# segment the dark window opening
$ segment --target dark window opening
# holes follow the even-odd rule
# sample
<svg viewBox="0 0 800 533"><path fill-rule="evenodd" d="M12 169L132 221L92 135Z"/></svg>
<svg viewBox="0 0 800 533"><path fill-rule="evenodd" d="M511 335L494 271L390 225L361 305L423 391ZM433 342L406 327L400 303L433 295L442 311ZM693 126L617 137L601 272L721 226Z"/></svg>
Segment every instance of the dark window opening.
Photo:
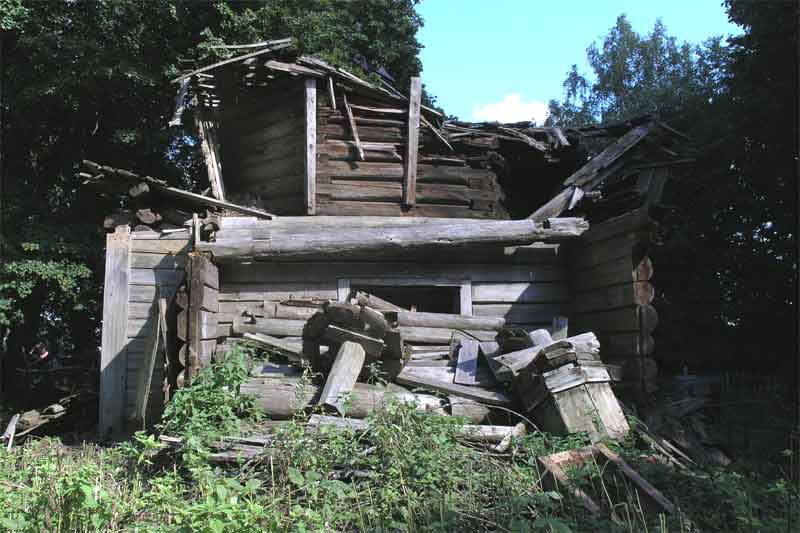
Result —
<svg viewBox="0 0 800 533"><path fill-rule="evenodd" d="M460 288L456 286L451 287L431 286L372 286L360 285L352 287L353 292L362 291L370 294L403 308L420 312L426 312L460 314Z"/></svg>

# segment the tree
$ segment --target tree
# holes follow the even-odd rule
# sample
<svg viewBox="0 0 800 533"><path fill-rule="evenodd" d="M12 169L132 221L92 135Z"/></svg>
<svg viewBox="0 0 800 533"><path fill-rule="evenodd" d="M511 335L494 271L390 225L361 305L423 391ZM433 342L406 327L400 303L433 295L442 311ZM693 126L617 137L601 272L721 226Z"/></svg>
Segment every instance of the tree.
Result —
<svg viewBox="0 0 800 533"><path fill-rule="evenodd" d="M76 174L80 160L87 158L165 178L177 186L198 190L206 185L205 167L191 129L167 126L174 102L175 86L169 82L187 65L184 61L208 62L227 52L211 46L222 42L239 44L294 35L300 50L318 53L337 64L375 70L383 68L402 86L420 70L416 33L422 23L414 9L417 0L299 0L188 2L173 0L105 0L34 2L0 0L0 18L6 62L3 90L3 158L2 263L0 267L0 338L7 338L4 352L16 354L48 335L66 351L96 347L103 268L102 216L120 205L81 190Z"/></svg>
<svg viewBox="0 0 800 533"><path fill-rule="evenodd" d="M651 112L691 136L699 152L693 173L675 184L670 203L676 206L663 225L671 230L663 247L656 249L656 281L660 296L659 353L686 352L688 345L697 347L686 359L690 366L707 365L724 368L753 365L771 371L790 361L786 352L793 345L796 265L794 216L796 193L793 168L796 143L793 122L797 114L795 90L796 8L793 2L756 3L745 0L727 0L729 19L743 27L744 35L723 41L720 37L707 39L702 45L678 44L659 21L645 37L637 34L622 15L600 45L592 44L586 51L593 73L592 83L573 66L566 77L564 101L552 101L550 123L565 124L617 120Z"/></svg>

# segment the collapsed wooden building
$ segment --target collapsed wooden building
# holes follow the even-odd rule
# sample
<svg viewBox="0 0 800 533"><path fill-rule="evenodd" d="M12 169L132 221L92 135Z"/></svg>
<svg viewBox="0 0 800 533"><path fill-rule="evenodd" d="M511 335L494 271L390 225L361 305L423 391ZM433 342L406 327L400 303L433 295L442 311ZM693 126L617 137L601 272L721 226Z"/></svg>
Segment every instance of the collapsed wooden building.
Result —
<svg viewBox="0 0 800 533"><path fill-rule="evenodd" d="M423 405L442 407L440 399L411 391L417 388L448 396L444 411L459 414L483 403L547 415L533 391L544 386L559 356L570 365L553 392L593 383L647 389L657 372L652 334L657 322L648 249L655 223L648 213L658 203L671 176L689 162L682 135L650 116L612 125L572 128L451 122L422 104L419 78L412 78L408 94L363 79L314 57L298 55L284 41L181 75L175 121L193 117L208 170L210 193L198 194L170 187L164 180L85 161L82 177L103 193L122 193L128 209L109 215L102 341L100 434L116 434L154 418L175 389L189 383L199 370L224 354L234 340L251 339L296 362L307 361L328 374L342 352L364 350L359 361L381 362L397 394ZM303 400L292 397L294 372L267 363L248 385L270 416L281 418L333 394L319 385ZM364 405L382 401L384 392L362 382L348 387ZM536 346L543 329L548 338L535 354L514 355ZM487 419L471 413L476 424Z"/></svg>

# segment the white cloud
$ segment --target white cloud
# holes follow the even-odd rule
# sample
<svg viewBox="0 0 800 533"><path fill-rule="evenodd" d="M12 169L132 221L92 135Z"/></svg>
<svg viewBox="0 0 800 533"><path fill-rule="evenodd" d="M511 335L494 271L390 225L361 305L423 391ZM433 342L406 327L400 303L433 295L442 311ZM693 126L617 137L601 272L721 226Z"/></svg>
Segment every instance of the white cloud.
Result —
<svg viewBox="0 0 800 533"><path fill-rule="evenodd" d="M498 102L475 106L472 113L473 120L480 121L496 121L504 123L535 120L538 125L543 124L548 114L548 105L544 102L534 100L528 101L524 101L519 93L511 93Z"/></svg>

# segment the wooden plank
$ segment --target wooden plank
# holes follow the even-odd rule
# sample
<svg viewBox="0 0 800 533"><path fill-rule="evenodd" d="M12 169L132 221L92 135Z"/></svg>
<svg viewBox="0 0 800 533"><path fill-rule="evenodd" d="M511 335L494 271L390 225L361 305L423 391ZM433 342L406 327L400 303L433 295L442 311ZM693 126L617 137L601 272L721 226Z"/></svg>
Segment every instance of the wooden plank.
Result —
<svg viewBox="0 0 800 533"><path fill-rule="evenodd" d="M593 224L591 229L581 236L581 241L587 243L591 243L600 241L626 233L647 232L653 231L656 227L656 223L649 215L646 208L640 208L616 217L604 221L597 224Z"/></svg>
<svg viewBox="0 0 800 533"><path fill-rule="evenodd" d="M343 344L347 342L357 343L364 349L367 354L374 357L379 357L385 345L382 340L373 338L363 334L347 330L334 325L330 325L324 330L323 337L324 341Z"/></svg>
<svg viewBox="0 0 800 533"><path fill-rule="evenodd" d="M212 193L215 198L224 201L225 198L220 165L218 158L218 152L212 130L214 126L210 121L199 116L195 116L195 121L203 155L205 160L208 178L211 185Z"/></svg>
<svg viewBox="0 0 800 533"><path fill-rule="evenodd" d="M400 326L412 326L436 328L465 329L498 331L505 326L505 319L494 317L475 317L467 315L461 315L441 313L411 312L413 311L390 311L385 313L388 320Z"/></svg>
<svg viewBox="0 0 800 533"><path fill-rule="evenodd" d="M144 351L142 363L138 373L136 392L136 402L132 420L145 430L147 424L146 415L153 377L159 349L163 350L161 354L166 354L167 346L166 318L167 308L167 299L160 296L152 306L152 312L154 320L154 327L149 337Z"/></svg>
<svg viewBox="0 0 800 533"><path fill-rule="evenodd" d="M185 254L189 252L191 248L190 240L182 233L182 239L159 239L133 238L131 246L131 251L135 253L175 254Z"/></svg>
<svg viewBox="0 0 800 533"><path fill-rule="evenodd" d="M328 94L329 100L329 104L332 110L336 111L337 107L335 94L334 89L334 84L332 76L328 76L327 81Z"/></svg>
<svg viewBox="0 0 800 533"><path fill-rule="evenodd" d="M576 246L577 252L570 255L570 267L577 270L588 269L600 264L627 256L632 268L634 258L643 257L650 242L650 235L646 232L637 231L620 235L583 246ZM579 276L580 272L575 274Z"/></svg>
<svg viewBox="0 0 800 533"><path fill-rule="evenodd" d="M177 255L173 254L145 253L134 252L131 257L131 268L138 269L155 269L178 270L183 270L187 261L185 253Z"/></svg>
<svg viewBox="0 0 800 533"><path fill-rule="evenodd" d="M364 363L366 354L362 345L352 341L344 341L338 351L326 380L318 404L332 407L340 413L344 416L349 395L352 391Z"/></svg>
<svg viewBox="0 0 800 533"><path fill-rule="evenodd" d="M442 328L430 328L422 327L404 326L398 328L406 342L411 342L433 344L449 343L457 330ZM496 332L492 331L468 330L465 332L481 341L490 341L495 340Z"/></svg>
<svg viewBox="0 0 800 533"><path fill-rule="evenodd" d="M560 340L568 338L568 328L569 322L567 317L561 316L554 316L552 320L552 325L550 329L551 338L554 340Z"/></svg>
<svg viewBox="0 0 800 533"><path fill-rule="evenodd" d="M655 329L658 323L658 315L653 305L643 305L630 307L609 311L581 314L575 315L575 321L582 328L589 331L621 332L628 331L641 331L645 333L650 333Z"/></svg>
<svg viewBox="0 0 800 533"><path fill-rule="evenodd" d="M334 280L326 282L310 281L306 283L298 282L266 282L262 283L252 282L241 283L237 282L227 282L220 288L219 298L220 302L239 301L261 302L266 301L303 300L319 299L320 300L337 299L337 288ZM228 276L227 271L223 269L223 279L238 279L234 276Z"/></svg>
<svg viewBox="0 0 800 533"><path fill-rule="evenodd" d="M258 319L254 321L245 320L241 318L237 318L233 323L232 330L234 334L240 335L246 333L261 333L269 335L288 336L302 336L306 321L302 320L274 319Z"/></svg>
<svg viewBox="0 0 800 533"><path fill-rule="evenodd" d="M470 340L461 340L454 381L454 383L464 385L475 385L478 366L478 341Z"/></svg>
<svg viewBox="0 0 800 533"><path fill-rule="evenodd" d="M304 82L305 84L305 143L306 143L304 155L305 177L305 185L304 189L305 207L306 214L313 215L316 213L316 154L317 138L316 125L317 121L316 114L317 105L316 96L316 80L312 78L306 78ZM332 82L329 77L330 88L332 94Z"/></svg>
<svg viewBox="0 0 800 533"><path fill-rule="evenodd" d="M666 512L672 514L676 513L676 508L673 503L663 496L663 494L627 464L624 460L602 443L596 443L594 447L604 456L618 467L623 474L627 477L652 500L660 506Z"/></svg>
<svg viewBox="0 0 800 533"><path fill-rule="evenodd" d="M124 428L124 395L127 366L125 352L128 322L128 290L129 292L131 242L129 226L117 226L115 233L106 235L106 261L104 283L102 340L101 345L99 413L98 431L101 439L119 436Z"/></svg>
<svg viewBox="0 0 800 533"><path fill-rule="evenodd" d="M556 283L472 283L472 299L475 304L498 303L565 303L570 301L569 291L566 284Z"/></svg>
<svg viewBox="0 0 800 533"><path fill-rule="evenodd" d="M460 314L469 316L473 315L472 287L470 279L463 279L459 287L459 310Z"/></svg>
<svg viewBox="0 0 800 533"><path fill-rule="evenodd" d="M624 256L617 259L590 267L590 268L574 272L571 277L571 287L575 294L611 285L630 284L635 280L637 270L634 266L632 257L628 256ZM641 261L645 263L641 269L644 275L647 275L647 266L650 265L650 260L646 258Z"/></svg>
<svg viewBox="0 0 800 533"><path fill-rule="evenodd" d="M413 206L416 202L416 194L417 162L419 146L419 131L420 115L421 93L421 79L418 77L411 77L410 84L407 129L407 139L404 163L403 198L403 203L407 206Z"/></svg>
<svg viewBox="0 0 800 533"><path fill-rule="evenodd" d="M351 109L348 103L346 93L343 93L343 104L348 120L349 127L352 134L354 143L360 159L364 162L365 158L364 151L362 147L358 132L358 129Z"/></svg>
<svg viewBox="0 0 800 533"><path fill-rule="evenodd" d="M411 211L398 203L363 201L333 201L324 197L318 198L317 207L317 213L325 215L346 216L364 215L377 216L403 216L440 217L486 219L493 219L504 218L498 211L494 205L480 208L475 206L428 204L417 204Z"/></svg>
<svg viewBox="0 0 800 533"><path fill-rule="evenodd" d="M411 367L405 367L401 373L397 376L396 381L407 386L424 388L439 392L443 392L451 395L463 397L487 404L503 406L507 407L512 405L512 399L502 391L485 389L478 387L473 387L443 382L439 380L433 379L419 372L419 368Z"/></svg>

